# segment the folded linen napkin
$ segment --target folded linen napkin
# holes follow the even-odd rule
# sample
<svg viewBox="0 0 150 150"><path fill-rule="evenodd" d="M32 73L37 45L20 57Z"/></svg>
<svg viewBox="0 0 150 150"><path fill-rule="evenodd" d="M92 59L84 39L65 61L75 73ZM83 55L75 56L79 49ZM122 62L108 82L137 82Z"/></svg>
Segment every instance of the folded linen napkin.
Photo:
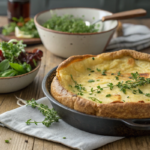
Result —
<svg viewBox="0 0 150 150"><path fill-rule="evenodd" d="M107 48L108 51L114 51L122 49L126 49L141 50L150 46L150 29L147 27L143 25L124 24L122 26L123 36L118 37L111 39L111 40Z"/></svg>
<svg viewBox="0 0 150 150"><path fill-rule="evenodd" d="M38 121L42 121L44 120L44 116L40 113L38 109L34 109L29 106L22 106L22 107L6 112L0 115L0 125L4 127L8 127L10 129L15 131L42 139L43 139L56 142L61 143L72 148L83 150L91 150L102 146L106 144L124 138L122 137L102 136L93 134L77 129L64 122L64 121L60 119L58 123L53 123L50 127L46 127L42 124L35 125L35 124L28 125L27 126L25 122L29 119L35 120ZM49 108L53 108L49 100L45 97L36 101L39 103L41 103L49 106ZM63 137L67 137L64 140Z"/></svg>

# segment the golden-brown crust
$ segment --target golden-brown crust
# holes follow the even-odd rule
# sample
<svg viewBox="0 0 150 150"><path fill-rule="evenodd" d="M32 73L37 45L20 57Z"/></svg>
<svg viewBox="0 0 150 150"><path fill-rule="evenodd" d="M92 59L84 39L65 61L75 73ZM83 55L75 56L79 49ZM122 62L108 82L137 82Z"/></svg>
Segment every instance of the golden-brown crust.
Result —
<svg viewBox="0 0 150 150"><path fill-rule="evenodd" d="M115 103L101 104L90 101L76 95L68 91L62 87L59 81L59 70L69 65L74 62L83 60L84 59L89 57L93 57L95 55L85 55L81 56L73 56L69 58L59 65L56 76L53 80L51 86L51 93L54 98L61 103L66 106L83 113L104 117L117 118L129 119L134 118L149 118L150 116L149 110L150 108L150 103L136 102L131 102L121 103L116 101ZM150 61L150 55L146 54L147 53L142 53L132 50L123 50L119 51L107 53L104 53L96 56L96 57L100 57L106 59L104 60L108 60L120 58L124 56L130 56L135 59ZM130 62L134 63L131 59Z"/></svg>
<svg viewBox="0 0 150 150"><path fill-rule="evenodd" d="M51 85L51 93L54 98L62 104L68 107L86 114L99 116L103 117L118 118L126 119L137 118L148 118L150 117L149 108L150 110L150 105L149 103L137 102L123 103L118 102L106 104L102 104L96 103L92 101L87 100L72 93L67 91L67 90L62 87L57 79L57 77L54 77L54 78Z"/></svg>

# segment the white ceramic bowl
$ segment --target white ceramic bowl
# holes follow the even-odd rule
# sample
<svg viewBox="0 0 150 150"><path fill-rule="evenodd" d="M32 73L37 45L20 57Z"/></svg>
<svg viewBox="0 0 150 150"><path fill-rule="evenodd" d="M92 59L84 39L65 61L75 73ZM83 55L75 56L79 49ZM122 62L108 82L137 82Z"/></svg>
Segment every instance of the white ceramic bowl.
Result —
<svg viewBox="0 0 150 150"><path fill-rule="evenodd" d="M26 87L27 86L33 81L39 70L41 63L39 62L37 67L31 71L25 74L20 75L12 77L6 77L0 78L0 93L7 93L14 92Z"/></svg>
<svg viewBox="0 0 150 150"><path fill-rule="evenodd" d="M99 28L100 32L94 33L85 33L77 34L58 31L48 29L42 26L45 22L51 18L51 14L50 11L46 11L38 14L34 17L34 21L38 31L41 39L45 47L54 54L62 57L66 58L73 55L92 54L98 54L103 52L104 51L117 27L118 23L118 21L114 20L106 21ZM95 20L102 18L104 16L113 14L110 12L98 9L88 8L61 8L59 9L54 9L53 12L61 16L61 15L70 14L81 18L84 14L84 20L88 21L93 22L93 18L94 16ZM103 31L101 31L101 28L103 28Z"/></svg>

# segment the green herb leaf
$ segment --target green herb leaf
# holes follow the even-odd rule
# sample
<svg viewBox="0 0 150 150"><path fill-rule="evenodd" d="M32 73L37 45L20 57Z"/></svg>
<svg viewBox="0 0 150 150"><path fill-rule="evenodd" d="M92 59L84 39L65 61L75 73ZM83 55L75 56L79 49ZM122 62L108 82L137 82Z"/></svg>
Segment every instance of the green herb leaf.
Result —
<svg viewBox="0 0 150 150"><path fill-rule="evenodd" d="M5 58L9 60L10 62L14 62L15 61L15 57L16 58L21 54L19 53L26 51L23 49L27 46L24 44L23 45L23 41L18 41L15 39L13 39L8 42L3 42L5 41L1 42L0 43L0 50L2 50L2 52ZM13 44L13 42L16 42L16 44Z"/></svg>
<svg viewBox="0 0 150 150"><path fill-rule="evenodd" d="M92 57L93 60L96 60L94 59L96 58Z"/></svg>
<svg viewBox="0 0 150 150"><path fill-rule="evenodd" d="M25 72L30 72L32 70L31 65L26 63L25 61L22 66L23 66L23 68L27 71Z"/></svg>
<svg viewBox="0 0 150 150"><path fill-rule="evenodd" d="M12 68L18 72L23 74L27 72L26 71L23 66L24 65L21 65L17 63L9 63L11 67Z"/></svg>
<svg viewBox="0 0 150 150"><path fill-rule="evenodd" d="M12 69L9 69L5 71L0 74L0 77L10 77L18 75L18 72Z"/></svg>
<svg viewBox="0 0 150 150"><path fill-rule="evenodd" d="M86 25L84 20L83 18L75 17L72 15L65 15L59 16L56 14L52 12L51 13L51 18L43 24L44 27L50 29L58 31L73 33L89 33L98 32L98 29L94 27L96 26L94 25L86 26L88 25Z"/></svg>
<svg viewBox="0 0 150 150"><path fill-rule="evenodd" d="M2 72L8 69L10 65L9 66L9 61L7 59L3 60L0 64L0 72Z"/></svg>
<svg viewBox="0 0 150 150"><path fill-rule="evenodd" d="M106 70L103 70L102 75L106 75Z"/></svg>
<svg viewBox="0 0 150 150"><path fill-rule="evenodd" d="M119 77L117 76L115 76L116 80L119 80Z"/></svg>
<svg viewBox="0 0 150 150"><path fill-rule="evenodd" d="M94 97L89 97L91 100L99 103L101 103L103 102Z"/></svg>
<svg viewBox="0 0 150 150"><path fill-rule="evenodd" d="M114 86L113 83L110 83L106 85L111 88L109 89L112 90Z"/></svg>
<svg viewBox="0 0 150 150"><path fill-rule="evenodd" d="M99 72L101 72L101 70L97 68L96 70Z"/></svg>
<svg viewBox="0 0 150 150"><path fill-rule="evenodd" d="M137 93L137 90L133 90L132 93L135 94Z"/></svg>
<svg viewBox="0 0 150 150"><path fill-rule="evenodd" d="M138 90L140 94L142 94L144 93L139 89Z"/></svg>
<svg viewBox="0 0 150 150"><path fill-rule="evenodd" d="M145 96L150 97L150 93L146 93Z"/></svg>
<svg viewBox="0 0 150 150"><path fill-rule="evenodd" d="M45 119L41 122L31 121L31 119L27 120L26 123L27 125L31 125L29 124L33 123L37 125L39 123L41 123L47 127L48 127L54 122L58 122L60 118L57 113L53 108L51 109L49 109L47 105L42 104L38 104L34 99L27 101L27 107L29 104L32 108L36 108L37 107L40 112L45 116Z"/></svg>
<svg viewBox="0 0 150 150"><path fill-rule="evenodd" d="M111 94L107 94L106 97L111 97Z"/></svg>
<svg viewBox="0 0 150 150"><path fill-rule="evenodd" d="M95 80L91 79L87 81L90 82L88 83L95 82Z"/></svg>
<svg viewBox="0 0 150 150"><path fill-rule="evenodd" d="M5 140L5 143L9 143L9 140Z"/></svg>
<svg viewBox="0 0 150 150"><path fill-rule="evenodd" d="M117 75L120 76L121 72L120 74L120 70Z"/></svg>

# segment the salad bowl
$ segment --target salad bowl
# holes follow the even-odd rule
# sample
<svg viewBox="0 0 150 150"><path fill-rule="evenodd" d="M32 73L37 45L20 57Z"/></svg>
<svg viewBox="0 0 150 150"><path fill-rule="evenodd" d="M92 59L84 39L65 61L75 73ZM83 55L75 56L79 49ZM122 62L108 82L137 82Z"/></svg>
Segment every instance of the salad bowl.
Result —
<svg viewBox="0 0 150 150"><path fill-rule="evenodd" d="M41 63L42 62L39 62L36 68L29 72L25 74L20 75L11 77L1 77L0 80L0 93L8 93L17 91L26 87L27 86L33 81L37 74L39 70Z"/></svg>
<svg viewBox="0 0 150 150"><path fill-rule="evenodd" d="M112 20L106 21L103 23L97 23L101 26L98 27L98 32L88 33L72 33L53 30L43 27L43 24L52 17L52 15L50 11L46 11L38 14L34 17L34 21L38 31L41 39L44 45L49 51L58 56L66 58L73 55L93 54L95 55L104 52L116 28L117 28L118 22L117 20ZM113 14L112 13L107 11L98 9L90 8L58 8L60 9L55 9L51 10L55 15L56 13L59 17L60 16L68 14L68 15L72 15L75 17L83 18L84 21L94 22L94 20L96 20L100 19L104 16Z"/></svg>
<svg viewBox="0 0 150 150"><path fill-rule="evenodd" d="M43 52L42 51L38 49L34 49L31 51L25 51L26 44L23 44L23 41L18 41L14 39L13 39L8 42L3 42L5 41L0 42L0 93L7 93L16 91L21 89L25 87L31 83L34 79L39 70L41 63L41 57L43 56Z"/></svg>

